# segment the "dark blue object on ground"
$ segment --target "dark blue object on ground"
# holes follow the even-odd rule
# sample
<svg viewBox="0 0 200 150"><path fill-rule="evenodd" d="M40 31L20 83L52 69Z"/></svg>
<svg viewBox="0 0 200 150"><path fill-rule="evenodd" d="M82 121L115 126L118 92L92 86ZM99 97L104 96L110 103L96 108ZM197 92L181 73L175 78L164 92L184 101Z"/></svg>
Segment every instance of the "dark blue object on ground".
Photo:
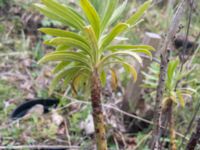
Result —
<svg viewBox="0 0 200 150"><path fill-rule="evenodd" d="M38 104L43 105L44 107L44 113L47 113L48 112L50 108L56 108L59 102L59 100L58 99L54 99L48 98L50 99L46 98L48 99L32 99L25 102L20 105L13 111L11 115L11 119L16 120L14 119L18 119L24 116L28 111L30 109L34 106Z"/></svg>

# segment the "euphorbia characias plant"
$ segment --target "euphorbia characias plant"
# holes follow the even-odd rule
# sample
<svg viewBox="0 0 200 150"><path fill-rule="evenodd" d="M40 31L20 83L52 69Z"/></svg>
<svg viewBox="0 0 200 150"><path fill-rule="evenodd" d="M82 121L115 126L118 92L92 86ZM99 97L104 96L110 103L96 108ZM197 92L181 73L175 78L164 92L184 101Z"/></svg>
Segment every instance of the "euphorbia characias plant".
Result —
<svg viewBox="0 0 200 150"><path fill-rule="evenodd" d="M104 11L100 13L95 8L89 0L80 0L80 5L82 12L79 12L67 5L64 5L54 0L41 0L43 4L35 4L36 7L46 16L52 19L60 22L67 26L69 30L63 30L52 28L41 28L40 31L49 35L53 36L53 38L44 42L45 44L57 47L55 51L47 54L38 63L44 63L50 61L57 61L58 64L53 71L55 76L50 86L50 92L52 92L56 85L61 81L65 85L76 83L79 84L86 82L90 83L91 98L96 138L97 148L99 150L107 150L106 134L101 102L101 89L103 80L105 80L105 73L107 68L112 64L120 64L133 75L135 81L137 78L137 73L133 65L126 61L125 58L130 57L141 64L142 60L139 54L143 53L151 57L151 53L152 47L147 45L141 45L121 44L120 40L118 45L113 43L115 38L127 30L131 28L140 22L140 19L151 4L150 0L141 5L138 9L127 21L114 24L125 8L127 1L126 0L118 7L118 0L103 0L104 6Z"/></svg>

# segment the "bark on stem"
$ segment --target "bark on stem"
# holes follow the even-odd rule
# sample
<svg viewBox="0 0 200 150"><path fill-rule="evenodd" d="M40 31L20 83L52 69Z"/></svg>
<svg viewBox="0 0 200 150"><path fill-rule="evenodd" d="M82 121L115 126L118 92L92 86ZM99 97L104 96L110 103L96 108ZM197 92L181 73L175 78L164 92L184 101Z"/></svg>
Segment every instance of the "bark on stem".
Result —
<svg viewBox="0 0 200 150"><path fill-rule="evenodd" d="M98 72L96 71L98 70L94 70L93 74L92 72L91 83L91 97L93 113L93 117L95 129L96 138L97 150L107 150L107 146L106 135L105 129L104 118L102 109L101 100L101 86Z"/></svg>
<svg viewBox="0 0 200 150"><path fill-rule="evenodd" d="M161 55L161 59L160 72L159 83L157 89L156 101L155 104L156 102L154 109L155 110L154 115L154 124L155 122L153 133L152 132L153 138L151 139L153 139L151 147L152 150L157 150L161 149L160 136L160 129L162 122L161 105L160 103L163 96L165 80L165 78L168 62L169 54L168 52L167 56L165 56Z"/></svg>

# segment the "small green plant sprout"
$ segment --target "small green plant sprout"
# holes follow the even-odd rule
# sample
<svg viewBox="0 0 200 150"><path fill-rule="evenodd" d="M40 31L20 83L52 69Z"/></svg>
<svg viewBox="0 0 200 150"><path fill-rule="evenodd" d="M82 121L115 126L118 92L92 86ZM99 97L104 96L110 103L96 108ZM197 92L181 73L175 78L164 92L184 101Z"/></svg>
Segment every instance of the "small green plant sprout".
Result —
<svg viewBox="0 0 200 150"><path fill-rule="evenodd" d="M55 61L59 62L53 71L55 76L50 87L50 92L52 92L56 86L60 83L65 86L70 85L76 85L77 88L86 83L89 83L90 87L94 123L96 136L97 148L99 150L107 150L106 134L101 102L101 91L102 83L105 83L106 71L112 64L120 64L128 71L132 74L135 81L137 78L137 72L133 65L127 62L126 59L130 57L142 64L142 60L140 54L142 53L152 57L150 50L154 50L151 46L145 45L130 45L118 43L119 44L114 44L113 42L119 35L138 24L145 11L149 8L152 0L149 0L139 7L137 11L127 20L123 22L119 22L115 23L118 18L125 8L127 2L126 0L118 7L118 0L105 0L104 6L104 11L97 11L89 0L80 0L81 13L67 5L61 4L54 0L41 0L42 4L37 3L35 5L43 14L51 19L61 22L64 25L68 27L68 30L63 30L52 28L41 28L40 31L54 37L44 42L46 44L56 47L56 51L46 54L38 63L43 63L51 61Z"/></svg>

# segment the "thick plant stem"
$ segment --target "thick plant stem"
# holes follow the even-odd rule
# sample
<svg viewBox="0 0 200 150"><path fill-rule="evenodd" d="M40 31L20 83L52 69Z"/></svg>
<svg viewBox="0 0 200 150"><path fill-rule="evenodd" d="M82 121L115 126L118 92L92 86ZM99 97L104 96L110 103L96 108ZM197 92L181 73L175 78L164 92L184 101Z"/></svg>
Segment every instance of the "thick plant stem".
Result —
<svg viewBox="0 0 200 150"><path fill-rule="evenodd" d="M95 129L96 138L97 150L107 150L107 146L106 135L105 129L104 118L102 109L101 100L101 86L99 76L97 70L94 70L93 74L92 72L91 83L91 97L93 113L93 117Z"/></svg>

